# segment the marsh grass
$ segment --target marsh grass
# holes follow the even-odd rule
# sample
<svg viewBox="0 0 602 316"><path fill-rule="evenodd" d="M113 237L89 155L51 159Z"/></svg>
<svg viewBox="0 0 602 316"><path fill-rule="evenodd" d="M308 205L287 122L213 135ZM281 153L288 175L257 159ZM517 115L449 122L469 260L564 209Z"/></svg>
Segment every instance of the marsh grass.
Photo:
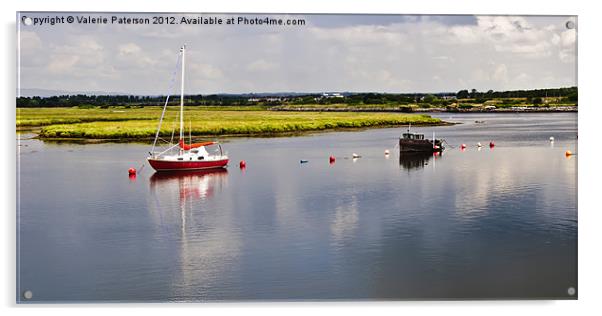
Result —
<svg viewBox="0 0 602 316"><path fill-rule="evenodd" d="M427 115L391 113L335 112L287 112L269 111L258 108L217 107L213 108L189 107L185 109L185 127L187 135L191 126L193 135L255 135L276 134L323 130L405 125L410 123L414 125L429 125L442 124L441 120ZM137 139L154 137L161 111L159 107L125 109L119 108L100 109L52 108L20 109L17 114L17 126L44 126L40 132L40 137L45 138ZM170 137L173 132L178 133L178 107L168 107L160 133L162 137Z"/></svg>

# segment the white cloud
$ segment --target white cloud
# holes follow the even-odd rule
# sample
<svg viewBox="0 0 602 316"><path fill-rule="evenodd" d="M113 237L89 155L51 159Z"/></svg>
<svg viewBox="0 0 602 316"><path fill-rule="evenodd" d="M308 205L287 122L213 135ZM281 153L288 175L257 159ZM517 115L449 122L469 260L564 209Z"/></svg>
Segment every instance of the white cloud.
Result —
<svg viewBox="0 0 602 316"><path fill-rule="evenodd" d="M311 23L312 16L305 16L308 25L300 27L183 26L123 25L80 28L59 25L48 29L30 27L21 30L22 86L29 88L48 88L66 90L82 90L95 85L102 90L147 94L164 93L174 68L179 48L184 42L188 45L187 64L187 93L292 91L304 92L329 91L434 92L475 88L481 91L504 89L527 89L575 84L569 78L575 78L576 30L567 30L564 25L569 17L539 17L481 16L467 24L443 23L444 19L418 19L378 25L357 23L354 16L338 17L336 25L321 26ZM530 79L520 81L523 75Z"/></svg>
<svg viewBox="0 0 602 316"><path fill-rule="evenodd" d="M72 72L75 65L80 59L79 56L69 56L57 55L52 59L48 65L48 70L53 73L60 74L67 72Z"/></svg>
<svg viewBox="0 0 602 316"><path fill-rule="evenodd" d="M223 77L223 72L219 68L209 64L195 63L190 63L190 76L199 76L205 79L218 79Z"/></svg>
<svg viewBox="0 0 602 316"><path fill-rule="evenodd" d="M124 56L135 55L139 54L142 50L139 46L134 43L126 43L128 44L123 44L119 46L119 55Z"/></svg>
<svg viewBox="0 0 602 316"><path fill-rule="evenodd" d="M250 71L255 72L261 72L270 71L274 70L278 68L278 64L264 60L265 59L258 59L249 64L246 68Z"/></svg>
<svg viewBox="0 0 602 316"><path fill-rule="evenodd" d="M32 54L37 53L42 46L42 42L39 36L35 32L29 31L21 31L19 35L20 47L22 54Z"/></svg>
<svg viewBox="0 0 602 316"><path fill-rule="evenodd" d="M504 82L504 83L508 81L508 70L506 65L505 64L501 64L496 67L492 77L495 80L499 82Z"/></svg>

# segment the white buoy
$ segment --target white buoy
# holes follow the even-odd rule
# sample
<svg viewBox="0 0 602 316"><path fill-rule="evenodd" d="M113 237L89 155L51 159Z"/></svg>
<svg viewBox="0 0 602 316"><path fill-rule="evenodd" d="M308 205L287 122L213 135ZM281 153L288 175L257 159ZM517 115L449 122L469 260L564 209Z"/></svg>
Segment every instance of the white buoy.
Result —
<svg viewBox="0 0 602 316"><path fill-rule="evenodd" d="M477 144L477 148L478 146L479 148L483 146L482 145L479 141Z"/></svg>
<svg viewBox="0 0 602 316"><path fill-rule="evenodd" d="M386 155L389 155L390 153L388 149L384 151L385 156Z"/></svg>
<svg viewBox="0 0 602 316"><path fill-rule="evenodd" d="M354 153L352 154L352 158L356 159L354 158L359 158L360 156L358 154Z"/></svg>
<svg viewBox="0 0 602 316"><path fill-rule="evenodd" d="M550 137L549 140L550 142L554 142L554 137Z"/></svg>

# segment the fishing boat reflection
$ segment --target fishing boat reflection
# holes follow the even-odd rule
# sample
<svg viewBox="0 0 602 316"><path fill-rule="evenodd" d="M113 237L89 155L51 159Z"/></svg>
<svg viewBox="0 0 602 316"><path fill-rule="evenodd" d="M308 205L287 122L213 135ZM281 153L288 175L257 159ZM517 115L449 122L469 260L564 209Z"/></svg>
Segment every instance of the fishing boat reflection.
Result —
<svg viewBox="0 0 602 316"><path fill-rule="evenodd" d="M421 169L428 165L431 158L437 159L442 157L442 152L433 152L435 153L427 152L404 152L400 153L399 160L399 164L401 168L408 170L412 170Z"/></svg>

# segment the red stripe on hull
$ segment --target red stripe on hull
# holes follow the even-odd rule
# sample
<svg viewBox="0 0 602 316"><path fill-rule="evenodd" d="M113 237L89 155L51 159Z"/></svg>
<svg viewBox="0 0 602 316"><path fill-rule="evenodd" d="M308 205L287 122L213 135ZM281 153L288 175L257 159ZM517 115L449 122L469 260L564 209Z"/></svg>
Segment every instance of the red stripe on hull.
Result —
<svg viewBox="0 0 602 316"><path fill-rule="evenodd" d="M150 165L157 171L162 171L185 170L196 170L218 168L225 168L227 165L229 160L228 159L213 161L172 161L149 159L149 160Z"/></svg>

